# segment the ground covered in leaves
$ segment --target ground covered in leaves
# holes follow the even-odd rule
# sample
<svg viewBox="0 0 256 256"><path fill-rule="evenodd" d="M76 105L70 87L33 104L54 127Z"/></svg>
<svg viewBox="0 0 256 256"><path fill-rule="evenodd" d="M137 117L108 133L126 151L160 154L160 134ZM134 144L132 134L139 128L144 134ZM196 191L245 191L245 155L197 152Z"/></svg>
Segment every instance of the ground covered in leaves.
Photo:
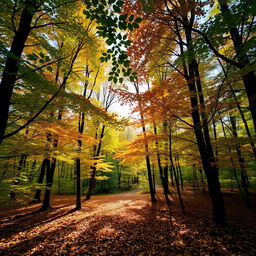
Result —
<svg viewBox="0 0 256 256"><path fill-rule="evenodd" d="M147 194L127 193L115 195L94 196L90 201L83 201L83 210L73 211L75 200L74 196L54 196L52 204L53 208L49 211L33 213L39 208L41 204L32 204L24 207L14 208L10 207L3 209L0 213L0 255L93 255L215 255L256 255L256 248L255 244L256 238L256 214L255 207L246 209L238 194L228 192L224 194L228 219L228 226L224 229L215 226L212 221L208 195L199 192L195 193L187 188L183 193L186 210L185 214L181 213L177 199L175 198L169 210L166 206L162 197L158 194L159 201L152 205ZM252 197L255 203L255 193Z"/></svg>

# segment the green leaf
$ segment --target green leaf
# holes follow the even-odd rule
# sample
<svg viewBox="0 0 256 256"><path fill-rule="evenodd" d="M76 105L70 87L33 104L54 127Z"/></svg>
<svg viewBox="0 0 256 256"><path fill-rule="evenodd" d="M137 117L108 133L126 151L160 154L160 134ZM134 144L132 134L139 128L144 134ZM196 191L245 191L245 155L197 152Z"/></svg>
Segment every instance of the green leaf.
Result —
<svg viewBox="0 0 256 256"><path fill-rule="evenodd" d="M119 28L122 30L126 30L127 27L125 22L119 22Z"/></svg>
<svg viewBox="0 0 256 256"><path fill-rule="evenodd" d="M33 54L29 54L28 56L29 60L37 60L37 57Z"/></svg>
<svg viewBox="0 0 256 256"><path fill-rule="evenodd" d="M120 15L119 18L121 20L126 20L126 19L128 16L128 14L122 14L124 15Z"/></svg>
<svg viewBox="0 0 256 256"><path fill-rule="evenodd" d="M91 3L90 1L86 1L86 5L87 9L90 9L92 4Z"/></svg>
<svg viewBox="0 0 256 256"><path fill-rule="evenodd" d="M121 11L121 10L117 5L113 5L113 10L118 13L122 12Z"/></svg>
<svg viewBox="0 0 256 256"><path fill-rule="evenodd" d="M123 78L119 78L119 83L122 83L123 82Z"/></svg>
<svg viewBox="0 0 256 256"><path fill-rule="evenodd" d="M133 27L135 28L139 28L139 25L137 23L133 23Z"/></svg>
<svg viewBox="0 0 256 256"><path fill-rule="evenodd" d="M92 4L96 7L98 3L98 0L92 0Z"/></svg>
<svg viewBox="0 0 256 256"><path fill-rule="evenodd" d="M104 57L100 57L100 61L103 63L105 60L105 58Z"/></svg>
<svg viewBox="0 0 256 256"><path fill-rule="evenodd" d="M131 15L129 18L130 23L132 20L133 22L134 16L134 15Z"/></svg>
<svg viewBox="0 0 256 256"><path fill-rule="evenodd" d="M120 7L124 5L124 2L122 1L117 1L116 5Z"/></svg>
<svg viewBox="0 0 256 256"><path fill-rule="evenodd" d="M88 19L91 15L90 12L86 10L83 10L83 12L87 17Z"/></svg>
<svg viewBox="0 0 256 256"><path fill-rule="evenodd" d="M143 18L137 17L134 22L139 23L143 20L141 19Z"/></svg>
<svg viewBox="0 0 256 256"><path fill-rule="evenodd" d="M117 83L118 80L117 77L114 77L113 79L114 83Z"/></svg>
<svg viewBox="0 0 256 256"><path fill-rule="evenodd" d="M131 83L132 82L136 79L132 76L130 78Z"/></svg>
<svg viewBox="0 0 256 256"><path fill-rule="evenodd" d="M129 40L127 40L125 44L126 46L130 46L131 45L131 41Z"/></svg>
<svg viewBox="0 0 256 256"><path fill-rule="evenodd" d="M46 69L51 72L53 71L53 68L51 66L47 66L47 68Z"/></svg>
<svg viewBox="0 0 256 256"><path fill-rule="evenodd" d="M113 80L113 76L111 76L108 78L108 82L109 81Z"/></svg>
<svg viewBox="0 0 256 256"><path fill-rule="evenodd" d="M43 64L45 61L42 59L40 59L39 62Z"/></svg>
<svg viewBox="0 0 256 256"><path fill-rule="evenodd" d="M124 60L124 65L125 67L129 67L130 63L129 59L128 61L127 59L125 62Z"/></svg>
<svg viewBox="0 0 256 256"><path fill-rule="evenodd" d="M129 23L128 26L128 28L131 32L133 29L133 25Z"/></svg>
<svg viewBox="0 0 256 256"><path fill-rule="evenodd" d="M107 45L111 45L113 42L113 40L107 39L106 41Z"/></svg>
<svg viewBox="0 0 256 256"><path fill-rule="evenodd" d="M121 54L119 58L123 60L127 59L129 57L124 53L122 54Z"/></svg>
<svg viewBox="0 0 256 256"><path fill-rule="evenodd" d="M44 54L40 52L39 54L41 58L44 58L46 56Z"/></svg>

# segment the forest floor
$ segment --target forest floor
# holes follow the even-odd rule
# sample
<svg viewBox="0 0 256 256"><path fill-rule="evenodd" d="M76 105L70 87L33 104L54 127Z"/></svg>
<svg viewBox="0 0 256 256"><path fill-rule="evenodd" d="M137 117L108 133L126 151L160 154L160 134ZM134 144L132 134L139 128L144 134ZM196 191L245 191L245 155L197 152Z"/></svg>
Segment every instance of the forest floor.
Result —
<svg viewBox="0 0 256 256"><path fill-rule="evenodd" d="M225 192L224 197L227 213L228 226L224 229L215 226L212 220L209 199L207 195L186 188L183 194L184 201L187 213L182 214L177 199L172 197L173 202L169 210L166 206L160 193L158 193L158 202L151 205L148 194L138 194L138 191L112 195L95 196L89 201L83 201L83 208L78 211L73 211L75 200L75 196L53 196L52 209L44 212L35 212L41 204L32 204L22 207L11 207L0 210L0 255L83 255L137 255L141 256L154 255L256 255L256 208L246 208L241 200L240 196L231 192ZM252 199L255 204L256 195L252 193Z"/></svg>

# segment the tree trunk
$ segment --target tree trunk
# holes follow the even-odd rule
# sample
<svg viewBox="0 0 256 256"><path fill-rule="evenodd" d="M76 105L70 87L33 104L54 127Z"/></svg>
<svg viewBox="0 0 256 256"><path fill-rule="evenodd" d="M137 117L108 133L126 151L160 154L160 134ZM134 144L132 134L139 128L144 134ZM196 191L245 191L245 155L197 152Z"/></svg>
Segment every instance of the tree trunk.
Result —
<svg viewBox="0 0 256 256"><path fill-rule="evenodd" d="M20 64L20 59L25 46L25 43L30 33L31 29L32 18L36 11L39 6L39 1L35 0L26 0L24 4L25 6L21 14L19 26L14 36L11 46L10 50L7 57L5 66L2 74L2 78L0 86L0 100L1 104L0 113L0 144L2 143L7 125L8 119L9 110L11 102L11 98Z"/></svg>
<svg viewBox="0 0 256 256"><path fill-rule="evenodd" d="M256 133L256 76L254 72L255 71L251 71L246 74L242 76L242 79L244 84L248 99L249 103L249 107L252 117L255 131ZM242 35L239 34L239 29L235 26L231 26L229 31L234 47L237 56L237 60L240 66L240 70L242 70L246 68L250 63L249 56L248 58L247 52L244 51L243 46ZM218 0L220 7L221 13L222 11L224 22L225 20L227 24L230 24L229 17L231 14L228 6L226 0Z"/></svg>
<svg viewBox="0 0 256 256"><path fill-rule="evenodd" d="M235 103L241 117L244 124L247 135L251 146L254 157L255 161L256 159L256 147L252 137L251 132L250 130L244 114L241 107L234 90L232 84L230 83L228 83L228 85L230 89L231 94L234 99ZM218 60L219 63L222 69L223 73L225 77L226 78L227 78L227 74L225 69L220 60Z"/></svg>
<svg viewBox="0 0 256 256"><path fill-rule="evenodd" d="M81 209L81 179L80 175L81 177L80 162L80 158L77 158L76 161L76 177L77 175L76 182L77 180L76 185L76 205L75 209L77 210Z"/></svg>
<svg viewBox="0 0 256 256"><path fill-rule="evenodd" d="M233 174L234 172L235 179L237 183L237 186L239 190L241 195L242 195L242 192L239 180L238 179L236 168L232 155L231 148L229 145L228 148L229 154L233 169ZM227 138L226 133L222 119L220 119L222 127L222 129L224 136L225 140Z"/></svg>
<svg viewBox="0 0 256 256"><path fill-rule="evenodd" d="M237 155L240 168L241 178L241 182L243 190L243 195L245 199L247 206L250 207L251 205L250 198L248 190L248 185L246 177L247 176L246 171L245 165L245 161L243 157L241 152L241 148L239 142L237 141L235 146L236 148ZM238 135L236 125L236 121L234 116L230 116L230 120L232 128L232 133L235 139L238 140Z"/></svg>
<svg viewBox="0 0 256 256"><path fill-rule="evenodd" d="M184 190L183 182L183 178L180 165L179 161L179 157L178 156L176 157L177 163L177 167L179 174L180 178L180 182L182 190Z"/></svg>
<svg viewBox="0 0 256 256"><path fill-rule="evenodd" d="M46 167L48 164L49 159L45 158L44 157L42 164L40 171L40 172L37 182L38 184L42 184L43 182L46 170ZM32 201L36 202L39 202L41 199L41 189L37 189L35 192L34 200Z"/></svg>
<svg viewBox="0 0 256 256"><path fill-rule="evenodd" d="M212 204L214 220L216 224L226 225L225 217L225 213L224 202L222 196L220 187L218 170L214 156L209 134L207 120L203 98L199 72L197 63L194 57L194 51L192 43L192 38L191 25L187 25L185 28L185 32L188 51L190 52L190 56L188 56L188 67L186 79L190 94L190 100L192 112L191 114L192 116L194 130L202 163L207 180L208 184L208 189ZM202 122L201 123L200 116L200 109L201 111ZM198 91L202 92L198 95ZM199 96L199 103L198 100L198 96Z"/></svg>
<svg viewBox="0 0 256 256"><path fill-rule="evenodd" d="M50 202L51 190L53 181L53 177L54 173L55 165L54 161L50 162L49 158L48 161L46 163L46 188L43 203L40 210L43 211L48 210L50 207Z"/></svg>
<svg viewBox="0 0 256 256"><path fill-rule="evenodd" d="M91 174L89 185L89 186L86 196L85 200L90 200L93 189L95 185L96 170L96 166L92 166L94 167L89 167L92 169Z"/></svg>
<svg viewBox="0 0 256 256"><path fill-rule="evenodd" d="M171 166L170 168L170 174L171 182L171 186L173 186L174 188L175 183L174 185L173 171Z"/></svg>
<svg viewBox="0 0 256 256"><path fill-rule="evenodd" d="M170 200L168 196L169 191L168 187L168 183L166 181L165 174L164 176L163 169L161 163L161 159L159 151L159 144L157 139L156 138L155 145L156 145L157 157L158 167L160 175L162 185L165 198L167 204L169 205L171 204ZM154 124L154 132L156 136L157 134L157 129L155 123Z"/></svg>
<svg viewBox="0 0 256 256"><path fill-rule="evenodd" d="M145 142L144 149L145 147L145 156L147 171L149 187L150 192L151 202L155 202L157 201L155 195L155 193L153 183L151 168L150 161L149 152L149 148L147 140L146 133L145 122L144 117L141 111L141 103L139 99L138 101L140 112L140 117L141 125ZM139 95L139 85L135 83L134 82L135 91L136 89L136 94Z"/></svg>
<svg viewBox="0 0 256 256"><path fill-rule="evenodd" d="M180 206L183 213L185 212L185 209L181 194L179 183L179 181L174 164L173 160L172 151L172 139L171 128L170 126L169 139L169 156L172 170L173 170L174 177L176 185L176 188L178 195Z"/></svg>
<svg viewBox="0 0 256 256"><path fill-rule="evenodd" d="M96 175L97 163L95 163L94 166L91 167L92 171L91 170L91 175L90 179L89 186L86 196L86 200L90 200L92 191L93 191L95 185L96 179L95 181ZM102 128L100 136L100 141L97 148L94 149L94 155L95 161L99 156L101 151L102 141L102 140L104 136L105 129L105 125L103 125ZM97 132L95 137L97 138Z"/></svg>
<svg viewBox="0 0 256 256"><path fill-rule="evenodd" d="M155 171L154 165L152 165L152 172L153 186L154 191L156 191L156 184ZM137 184L138 182L138 176L137 178Z"/></svg>

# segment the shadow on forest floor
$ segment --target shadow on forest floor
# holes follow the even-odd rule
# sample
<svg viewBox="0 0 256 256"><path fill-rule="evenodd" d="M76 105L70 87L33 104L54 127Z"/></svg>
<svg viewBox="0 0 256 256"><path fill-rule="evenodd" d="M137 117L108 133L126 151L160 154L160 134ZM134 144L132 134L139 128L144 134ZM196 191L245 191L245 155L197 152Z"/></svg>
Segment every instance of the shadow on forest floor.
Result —
<svg viewBox="0 0 256 256"><path fill-rule="evenodd" d="M176 197L171 207L171 217L161 195L161 201L151 204L148 195L138 195L128 194L96 196L89 201L83 202L83 209L71 213L74 206L74 196L56 196L53 202L53 209L47 211L29 215L26 209L25 215L17 219L9 219L18 212L10 212L3 217L10 220L0 226L0 255L104 255L202 255L206 254L213 255L256 255L255 247L256 233L254 228L256 223L255 216L255 210L244 207L238 195L234 194L224 195L227 208L229 226L224 230L217 227L212 223L208 196L188 190L183 192L186 209L186 213L182 215ZM21 209L18 214L23 214ZM29 212L34 210L33 206Z"/></svg>

